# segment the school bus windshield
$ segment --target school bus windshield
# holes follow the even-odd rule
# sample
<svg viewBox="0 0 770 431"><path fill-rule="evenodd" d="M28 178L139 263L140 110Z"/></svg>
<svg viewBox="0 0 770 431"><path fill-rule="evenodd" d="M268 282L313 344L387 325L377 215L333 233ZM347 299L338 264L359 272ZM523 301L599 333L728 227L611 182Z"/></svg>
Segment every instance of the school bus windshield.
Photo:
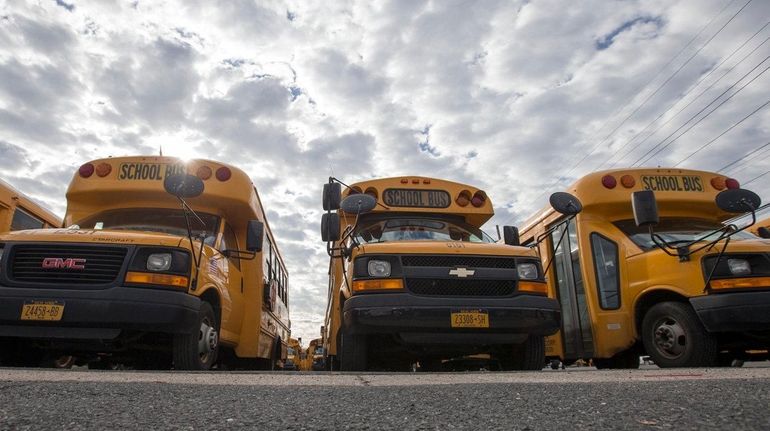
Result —
<svg viewBox="0 0 770 431"><path fill-rule="evenodd" d="M371 218L359 223L359 227L356 232L355 238L360 243L376 243L394 241L457 241L481 243L489 243L494 242L489 236L479 229L458 221L441 218L403 217Z"/></svg>
<svg viewBox="0 0 770 431"><path fill-rule="evenodd" d="M672 245L688 243L700 239L706 241L714 240L719 237L720 233L715 231L725 226L714 220L686 217L660 218L660 222L655 228L655 233ZM657 247L651 238L648 227L638 227L633 219L615 221L614 224L642 249L649 250ZM751 239L756 237L750 233L743 231L733 235L732 239Z"/></svg>
<svg viewBox="0 0 770 431"><path fill-rule="evenodd" d="M125 208L100 212L81 220L75 223L83 229L129 230L157 232L181 236L187 236L187 223L183 210L179 209L137 208ZM206 213L196 212L205 224L205 229L195 217L190 214L189 221L194 237L204 237L206 242L213 243L219 223L219 217Z"/></svg>

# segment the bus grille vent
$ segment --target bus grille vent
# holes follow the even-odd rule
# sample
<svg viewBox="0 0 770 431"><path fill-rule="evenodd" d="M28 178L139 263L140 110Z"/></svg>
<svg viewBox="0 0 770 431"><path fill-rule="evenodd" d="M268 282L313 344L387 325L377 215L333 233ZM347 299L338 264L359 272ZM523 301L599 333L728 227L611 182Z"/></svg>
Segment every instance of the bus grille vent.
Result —
<svg viewBox="0 0 770 431"><path fill-rule="evenodd" d="M500 297L512 295L515 291L516 281L510 280L472 280L450 279L432 279L412 278L406 280L407 289L416 295L435 296L467 296Z"/></svg>
<svg viewBox="0 0 770 431"><path fill-rule="evenodd" d="M404 266L427 267L455 267L478 268L512 269L516 269L516 258L496 257L468 256L436 255L408 255L402 257L402 263Z"/></svg>
<svg viewBox="0 0 770 431"><path fill-rule="evenodd" d="M121 271L127 251L125 248L73 245L15 245L13 249L11 266L9 275L11 279L18 282L52 284L100 285L114 282ZM46 258L53 263L44 265Z"/></svg>

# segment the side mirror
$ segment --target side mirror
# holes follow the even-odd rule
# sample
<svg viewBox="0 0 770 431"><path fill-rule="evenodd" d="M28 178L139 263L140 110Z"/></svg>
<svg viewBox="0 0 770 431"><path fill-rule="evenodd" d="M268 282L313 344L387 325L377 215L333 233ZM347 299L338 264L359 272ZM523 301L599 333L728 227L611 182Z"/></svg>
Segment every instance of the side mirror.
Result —
<svg viewBox="0 0 770 431"><path fill-rule="evenodd" d="M632 208L636 225L640 227L647 226L656 226L659 222L659 218L655 196L653 190L646 190L642 191L637 191L632 193Z"/></svg>
<svg viewBox="0 0 770 431"><path fill-rule="evenodd" d="M770 229L769 229L766 227L760 227L757 229L757 233L759 237L766 239L770 239Z"/></svg>
<svg viewBox="0 0 770 431"><path fill-rule="evenodd" d="M204 189L204 183L199 177L192 175L182 173L167 176L164 181L164 188L166 192L179 198L191 198L196 197L202 194Z"/></svg>
<svg viewBox="0 0 770 431"><path fill-rule="evenodd" d="M582 204L577 197L565 192L555 192L550 196L549 201L554 210L562 214L570 216L578 214L582 211Z"/></svg>
<svg viewBox="0 0 770 431"><path fill-rule="evenodd" d="M719 193L716 197L716 204L721 210L732 213L746 213L756 210L761 204L761 198L755 193L749 190L743 189L728 189Z"/></svg>
<svg viewBox="0 0 770 431"><path fill-rule="evenodd" d="M338 213L328 213L322 215L321 224L321 230L322 240L325 242L337 241L340 237L340 221Z"/></svg>
<svg viewBox="0 0 770 431"><path fill-rule="evenodd" d="M345 212L349 214L363 214L369 212L376 207L377 203L375 198L367 194L356 193L356 194L350 195L340 202L340 208Z"/></svg>
<svg viewBox="0 0 770 431"><path fill-rule="evenodd" d="M334 182L336 183L330 183L324 184L323 191L322 202L323 200L323 208L325 211L332 210L336 210L340 208L341 192L341 184Z"/></svg>
<svg viewBox="0 0 770 431"><path fill-rule="evenodd" d="M520 246L520 240L518 228L513 226L504 226L503 229L504 243L508 245L515 246Z"/></svg>
<svg viewBox="0 0 770 431"><path fill-rule="evenodd" d="M250 220L247 226L247 230L246 247L248 251L253 252L261 252L263 243L264 233L264 224L257 220Z"/></svg>

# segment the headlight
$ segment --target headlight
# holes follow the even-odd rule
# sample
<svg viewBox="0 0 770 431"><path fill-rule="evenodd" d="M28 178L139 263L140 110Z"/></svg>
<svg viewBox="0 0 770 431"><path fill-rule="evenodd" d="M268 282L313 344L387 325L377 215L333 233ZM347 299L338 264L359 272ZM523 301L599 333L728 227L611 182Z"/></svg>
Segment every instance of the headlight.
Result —
<svg viewBox="0 0 770 431"><path fill-rule="evenodd" d="M525 280L533 280L538 278L538 266L534 263L521 263L517 265L517 270L519 278Z"/></svg>
<svg viewBox="0 0 770 431"><path fill-rule="evenodd" d="M747 259L728 259L727 261L729 269L732 275L751 275L751 267Z"/></svg>
<svg viewBox="0 0 770 431"><path fill-rule="evenodd" d="M388 277L391 275L391 263L387 261L379 260L369 260L367 266L369 276L381 278Z"/></svg>
<svg viewBox="0 0 770 431"><path fill-rule="evenodd" d="M151 271L167 271L170 269L172 261L172 253L155 253L149 255L147 259L146 268Z"/></svg>

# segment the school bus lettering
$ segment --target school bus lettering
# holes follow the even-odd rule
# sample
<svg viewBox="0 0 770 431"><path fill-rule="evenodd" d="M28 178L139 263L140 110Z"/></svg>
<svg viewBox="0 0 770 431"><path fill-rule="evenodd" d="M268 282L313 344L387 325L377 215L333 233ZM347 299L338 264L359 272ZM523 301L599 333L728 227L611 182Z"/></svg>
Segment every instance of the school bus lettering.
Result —
<svg viewBox="0 0 770 431"><path fill-rule="evenodd" d="M383 194L383 201L386 206L407 207L440 208L447 208L450 204L450 199L449 195L446 191L438 190L422 190L400 189L386 189Z"/></svg>
<svg viewBox="0 0 770 431"><path fill-rule="evenodd" d="M186 168L183 164L159 164L137 163L124 163L120 165L118 180L150 180L161 181L171 175L185 172Z"/></svg>
<svg viewBox="0 0 770 431"><path fill-rule="evenodd" d="M641 176L644 190L662 191L693 191L700 192L704 191L702 181L699 176L659 175L653 176Z"/></svg>

